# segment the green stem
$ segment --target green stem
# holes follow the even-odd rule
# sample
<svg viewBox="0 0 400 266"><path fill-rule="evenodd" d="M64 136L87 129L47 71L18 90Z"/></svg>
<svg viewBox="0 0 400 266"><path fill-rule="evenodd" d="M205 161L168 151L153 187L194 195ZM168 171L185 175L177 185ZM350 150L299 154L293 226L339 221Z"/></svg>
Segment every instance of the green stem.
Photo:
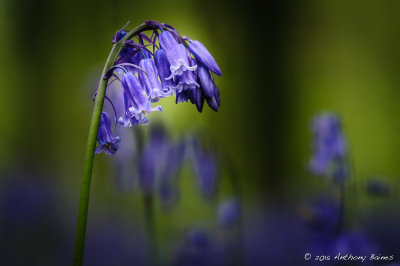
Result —
<svg viewBox="0 0 400 266"><path fill-rule="evenodd" d="M239 214L237 218L237 223L235 227L235 235L236 233L234 244L234 255L232 256L233 260L233 265L242 265L244 261L243 257L243 230L242 226L243 222L243 205L241 191L239 182L240 180L239 174L239 170L234 162L232 158L228 157L227 159L228 163L227 162L228 168L228 176L230 180L233 194L239 202L239 206L240 210Z"/></svg>
<svg viewBox="0 0 400 266"><path fill-rule="evenodd" d="M79 207L77 221L75 242L73 264L75 266L79 266L83 265L83 261L85 242L87 220L92 171L94 158L94 154L100 120L108 80L104 78L109 68L113 66L126 40L131 38L135 35L145 30L150 30L155 28L146 24L142 24L133 30L127 33L127 35L118 42L114 44L106 62L101 76L98 88L93 111L90 125L86 152L84 169L81 187Z"/></svg>
<svg viewBox="0 0 400 266"><path fill-rule="evenodd" d="M143 195L144 206L145 218L145 225L147 228L148 237L149 245L149 264L150 266L154 266L158 265L158 252L156 240L156 227L154 215L154 198L152 194L151 193L147 193Z"/></svg>

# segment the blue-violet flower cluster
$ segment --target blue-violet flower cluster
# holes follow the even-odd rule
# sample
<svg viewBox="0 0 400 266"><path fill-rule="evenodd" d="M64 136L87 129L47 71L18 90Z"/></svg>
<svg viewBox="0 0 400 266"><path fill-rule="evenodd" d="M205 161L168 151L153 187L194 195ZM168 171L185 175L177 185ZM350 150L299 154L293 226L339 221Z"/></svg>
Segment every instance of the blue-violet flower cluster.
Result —
<svg viewBox="0 0 400 266"><path fill-rule="evenodd" d="M177 30L169 25L152 21L146 21L143 30L130 38L124 38L129 32L123 28L114 34L113 43L124 41L124 45L113 67L111 67L104 78L108 80L107 92L116 86L109 86L116 81L122 88L118 96L110 100L106 94L106 98L111 104L115 113L115 123L127 127L149 123L148 114L154 111L163 111L160 105L152 106L162 98L175 95L176 103L189 101L197 107L198 111L202 112L204 100L214 111L218 111L220 104L220 97L219 90L214 81L213 74L221 76L221 70L213 57L203 44L198 41L180 35ZM119 137L113 135L112 125L110 116L104 111L101 117L98 136L99 147L96 149L96 153L103 151L109 154L114 154L118 149ZM142 33L146 29L150 34ZM123 108L115 108L115 106Z"/></svg>

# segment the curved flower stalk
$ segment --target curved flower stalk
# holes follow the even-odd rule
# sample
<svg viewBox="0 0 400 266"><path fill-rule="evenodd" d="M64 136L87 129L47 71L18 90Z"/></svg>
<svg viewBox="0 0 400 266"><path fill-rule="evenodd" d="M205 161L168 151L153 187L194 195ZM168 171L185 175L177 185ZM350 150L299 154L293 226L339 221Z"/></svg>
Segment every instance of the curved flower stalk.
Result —
<svg viewBox="0 0 400 266"><path fill-rule="evenodd" d="M82 265L84 250L87 218L94 153L103 151L108 154L115 154L124 140L114 136L110 115L103 110L104 99L109 99L105 92L111 89L110 84L117 82L122 88L116 104L113 100L109 100L112 105L123 105L123 111L118 111L114 108L115 115L118 119L113 129L120 126L129 127L149 123L148 116L150 112L162 110L161 106L152 106L152 103L156 102L163 98L176 94L176 103L190 100L201 113L205 99L213 110L217 111L220 104L218 87L213 86L214 94L210 94L206 83L200 81L197 62L201 62L208 70L220 75L220 71L211 55L208 51L197 43L189 50L191 40L182 36L170 25L153 21L147 21L129 32L124 28L116 32L112 40L113 46L104 67L96 94L94 107L89 132L85 157L85 165L81 188L74 252L74 265ZM211 74L205 78L209 83L212 78ZM100 145L96 148L96 139ZM205 80L202 73L201 80ZM196 45L200 47L196 50Z"/></svg>

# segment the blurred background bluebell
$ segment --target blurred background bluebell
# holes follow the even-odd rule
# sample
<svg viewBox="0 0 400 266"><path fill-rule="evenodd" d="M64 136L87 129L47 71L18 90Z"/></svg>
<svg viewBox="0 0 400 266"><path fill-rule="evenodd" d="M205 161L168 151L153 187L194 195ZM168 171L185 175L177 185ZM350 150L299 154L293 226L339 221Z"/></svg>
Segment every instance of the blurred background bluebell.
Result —
<svg viewBox="0 0 400 266"><path fill-rule="evenodd" d="M383 265L399 263L400 217L396 209L399 200L400 116L399 102L400 23L398 19L399 2L393 1L277 1L273 4L231 1L102 1L1 0L0 5L0 142L0 265L71 265L73 242L84 153L92 106L91 100L115 32L129 21L131 28L150 18L171 24L182 34L201 41L214 56L224 75L218 79L222 105L217 113L206 107L201 115L190 103L175 105L175 99L162 99L163 111L149 114L151 123L131 131L117 132L125 142L115 155L97 154L95 160L89 213L85 265L146 265L151 253L143 202L144 191L140 184L140 174L146 167L164 174L152 186L154 222L159 261L170 265L303 265L305 253L334 256L338 253L394 255L394 260L376 262ZM309 171L313 150L312 118L326 111L338 115L346 142L346 181L338 182L315 175ZM151 149L152 133L162 132L166 147L164 157L156 164L164 170L149 167L154 156L145 157L146 150Z"/></svg>

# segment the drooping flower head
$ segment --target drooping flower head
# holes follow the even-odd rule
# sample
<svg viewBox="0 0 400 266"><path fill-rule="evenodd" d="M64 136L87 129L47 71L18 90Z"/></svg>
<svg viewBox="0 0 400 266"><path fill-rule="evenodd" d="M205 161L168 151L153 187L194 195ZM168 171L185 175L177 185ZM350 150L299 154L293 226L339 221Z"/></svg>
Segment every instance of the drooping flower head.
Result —
<svg viewBox="0 0 400 266"><path fill-rule="evenodd" d="M215 84L212 72L221 77L221 70L213 57L203 44L180 35L177 30L170 25L153 21L146 21L138 31L130 32L124 27L115 34L112 41L115 45L123 45L114 64L103 78L108 81L106 96L110 94L109 90L113 90L112 82L122 87L119 97L115 97L119 102L114 105L123 105L123 111L115 109L118 125L129 127L149 122L148 115L153 111L162 111L161 105L153 107L152 103L176 94L176 103L189 101L196 106L199 112L203 111L204 100L216 112L220 107L220 96L218 88ZM118 148L117 143L119 139L106 142L99 137L99 147L97 151L103 150L110 154L115 153ZM105 133L104 128L106 117L100 125L103 129L102 137Z"/></svg>
<svg viewBox="0 0 400 266"><path fill-rule="evenodd" d="M324 113L314 118L312 123L313 141L313 155L310 162L310 169L313 174L332 177L338 180L343 180L347 175L348 170L345 163L347 152L347 144L342 131L341 120L337 115L329 113Z"/></svg>

